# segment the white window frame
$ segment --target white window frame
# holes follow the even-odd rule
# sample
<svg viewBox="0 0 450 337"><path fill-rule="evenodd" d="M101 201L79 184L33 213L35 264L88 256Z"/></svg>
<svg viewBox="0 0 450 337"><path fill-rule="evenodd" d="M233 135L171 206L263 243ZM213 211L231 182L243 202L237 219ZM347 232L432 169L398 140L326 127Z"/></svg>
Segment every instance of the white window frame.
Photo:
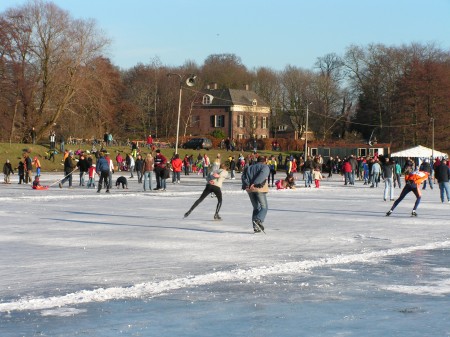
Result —
<svg viewBox="0 0 450 337"><path fill-rule="evenodd" d="M261 126L262 129L267 129L267 127L268 117L262 117Z"/></svg>

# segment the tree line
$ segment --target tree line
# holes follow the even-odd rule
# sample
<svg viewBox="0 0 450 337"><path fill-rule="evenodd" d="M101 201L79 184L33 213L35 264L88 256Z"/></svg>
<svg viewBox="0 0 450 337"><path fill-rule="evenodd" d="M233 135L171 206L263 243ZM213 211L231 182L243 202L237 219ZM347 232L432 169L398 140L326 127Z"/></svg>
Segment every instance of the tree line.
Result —
<svg viewBox="0 0 450 337"><path fill-rule="evenodd" d="M308 114L308 130L313 131L316 139L326 141L370 142L391 143L394 149L418 145L432 146L433 139L439 150L450 151L449 131L450 121L450 52L435 45L414 43L400 46L373 44L366 46L350 45L342 56L332 53L318 57L313 70L287 65L282 71L263 66L249 70L236 54L214 54L207 57L201 65L189 60L179 67L168 67L157 57L128 69L120 69L105 56L110 41L93 20L73 19L69 13L50 2L35 0L21 6L11 8L0 14L0 113L2 117L0 141L20 142L29 140L31 128L35 128L38 140L46 141L51 130L57 130L58 134L86 139L99 138L106 132L112 133L115 138L130 139L143 138L149 134L161 139L174 137L178 108L179 80L178 76L168 77L168 73L179 74L182 79L189 74L197 74L197 85L183 89L181 124L187 125L193 103L203 88L214 83L219 88L243 89L247 86L265 100L272 110L269 125L275 138L278 127L288 120L300 135L305 131Z"/></svg>

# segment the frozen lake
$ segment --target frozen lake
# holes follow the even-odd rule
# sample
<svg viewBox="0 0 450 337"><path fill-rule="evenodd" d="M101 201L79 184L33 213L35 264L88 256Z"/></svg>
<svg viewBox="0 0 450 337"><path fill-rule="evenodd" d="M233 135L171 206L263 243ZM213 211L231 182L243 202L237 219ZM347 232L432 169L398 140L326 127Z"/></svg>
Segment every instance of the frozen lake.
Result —
<svg viewBox="0 0 450 337"><path fill-rule="evenodd" d="M169 184L166 192L144 192L135 180L129 180L129 190L114 190L108 195L76 186L72 189L53 187L46 191L34 191L28 186L14 184L0 186L2 228L0 251L0 332L4 336L450 336L449 312L450 276L450 244L448 224L450 204L441 204L438 189L424 191L417 218L409 217L415 198L409 195L389 218L384 216L391 204L383 201L383 187L372 189L357 181L356 186L344 186L339 177L323 181L321 188L271 191L268 197L270 209L266 221L266 234L252 234L250 201L237 180L226 180L223 189L222 222L212 221L216 200L208 197L185 221L181 217L204 189L203 177L189 175L178 185ZM53 182L60 176L43 174L43 184Z"/></svg>

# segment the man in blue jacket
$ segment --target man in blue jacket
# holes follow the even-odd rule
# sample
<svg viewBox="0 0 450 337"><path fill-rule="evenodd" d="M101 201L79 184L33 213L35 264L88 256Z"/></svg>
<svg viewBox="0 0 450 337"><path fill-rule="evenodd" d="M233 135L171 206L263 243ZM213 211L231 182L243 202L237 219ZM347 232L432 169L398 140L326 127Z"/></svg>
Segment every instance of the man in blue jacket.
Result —
<svg viewBox="0 0 450 337"><path fill-rule="evenodd" d="M96 171L100 176L97 193L100 193L102 187L105 182L107 187L106 189L106 193L109 193L109 186L110 186L108 182L110 169L110 164L106 158L105 159L105 155L102 151L96 165Z"/></svg>
<svg viewBox="0 0 450 337"><path fill-rule="evenodd" d="M267 194L269 190L267 180L270 172L270 168L266 163L266 157L262 156L259 156L256 163L246 167L242 176L242 189L246 190L248 194L253 207L252 220L253 227L255 234L264 231L263 221L264 222L268 209Z"/></svg>

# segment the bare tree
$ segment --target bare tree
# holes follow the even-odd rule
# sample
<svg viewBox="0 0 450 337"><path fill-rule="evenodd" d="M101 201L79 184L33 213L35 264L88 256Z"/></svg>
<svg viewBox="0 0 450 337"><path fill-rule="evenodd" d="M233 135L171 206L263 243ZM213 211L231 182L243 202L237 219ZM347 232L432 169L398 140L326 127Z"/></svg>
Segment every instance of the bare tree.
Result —
<svg viewBox="0 0 450 337"><path fill-rule="evenodd" d="M83 80L83 68L88 67L100 55L109 42L98 30L93 20L73 20L69 14L52 3L36 0L19 7L10 9L1 15L1 19L8 28L8 49L2 53L3 62L12 70L11 76L16 84L15 95L20 101L18 108L21 118L16 120L23 135L33 124L37 131L38 138L46 134L56 124L65 118L65 113L75 99Z"/></svg>

